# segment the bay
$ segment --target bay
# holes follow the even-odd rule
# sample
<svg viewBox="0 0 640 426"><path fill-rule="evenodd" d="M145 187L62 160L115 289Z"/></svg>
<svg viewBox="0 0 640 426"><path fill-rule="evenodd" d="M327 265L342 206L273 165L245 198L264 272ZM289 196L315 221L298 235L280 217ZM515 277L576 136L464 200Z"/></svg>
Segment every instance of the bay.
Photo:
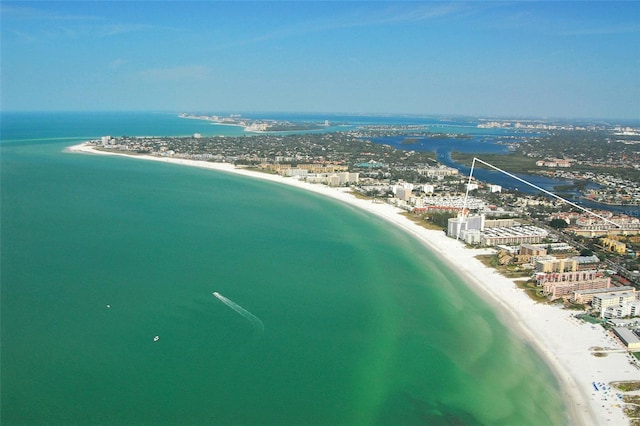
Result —
<svg viewBox="0 0 640 426"><path fill-rule="evenodd" d="M200 122L142 113L132 120L94 113L90 122L76 122L78 115L24 114L21 124L3 115L1 153L1 213L2 425L177 424L435 424L562 424L566 422L561 395L553 375L528 344L512 334L454 272L412 238L367 213L297 189L221 173L131 159L64 153L64 148L83 137L107 134L190 134ZM213 296L217 291L262 321L264 332L256 329L255 324Z"/></svg>

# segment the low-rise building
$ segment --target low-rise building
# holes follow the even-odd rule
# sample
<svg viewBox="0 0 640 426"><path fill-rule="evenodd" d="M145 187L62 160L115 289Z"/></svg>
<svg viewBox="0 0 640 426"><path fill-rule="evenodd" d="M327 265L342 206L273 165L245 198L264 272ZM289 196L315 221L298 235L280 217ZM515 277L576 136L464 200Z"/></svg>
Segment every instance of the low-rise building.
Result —
<svg viewBox="0 0 640 426"><path fill-rule="evenodd" d="M603 246L610 251L619 254L624 255L626 252L626 244L616 240L612 238L602 238L601 241Z"/></svg>
<svg viewBox="0 0 640 426"><path fill-rule="evenodd" d="M613 332L622 342L629 350L636 350L640 349L640 330L636 329L633 330L631 329L619 327L613 327Z"/></svg>
<svg viewBox="0 0 640 426"><path fill-rule="evenodd" d="M455 176L459 174L457 169L445 166L441 166L437 167L428 167L417 170L420 175L424 175L430 178L442 178L448 176Z"/></svg>
<svg viewBox="0 0 640 426"><path fill-rule="evenodd" d="M512 245L538 243L548 236L548 232L544 229L529 225L524 225L505 228L496 228L484 229L482 240L482 244L488 246L494 246L500 244L508 244Z"/></svg>
<svg viewBox="0 0 640 426"><path fill-rule="evenodd" d="M539 259L535 262L534 266L535 272L542 272L546 273L553 272L566 272L575 271L578 269L576 261L570 258L563 258L559 259L551 256L545 258Z"/></svg>
<svg viewBox="0 0 640 426"><path fill-rule="evenodd" d="M521 244L520 249L520 254L526 255L537 256L546 256L547 254L547 248L536 245L530 244Z"/></svg>
<svg viewBox="0 0 640 426"><path fill-rule="evenodd" d="M618 293L622 293L631 291L635 291L634 287L628 286L622 286L620 287L616 287L597 289L583 290L579 290L575 291L571 300L575 303L581 304L592 303L594 296L607 293L613 294Z"/></svg>
<svg viewBox="0 0 640 426"><path fill-rule="evenodd" d="M640 301L636 301L621 304L607 307L601 314L601 317L609 319L614 318L637 317L640 313Z"/></svg>
<svg viewBox="0 0 640 426"><path fill-rule="evenodd" d="M602 317L604 317L604 314L608 307L622 305L632 302L637 300L636 295L635 289L623 292L609 292L601 294L597 294L593 296L592 305L593 309L600 312Z"/></svg>
<svg viewBox="0 0 640 426"><path fill-rule="evenodd" d="M592 271L576 271L552 273L538 273L534 276L537 285L543 288L543 292L551 301L560 298L571 299L575 291L586 290L591 290L611 287L611 281L609 277L605 277L603 273L599 271L594 270Z"/></svg>
<svg viewBox="0 0 640 426"><path fill-rule="evenodd" d="M594 255L589 256L575 256L570 259L576 262L578 271L593 270L599 267L601 262L599 258Z"/></svg>

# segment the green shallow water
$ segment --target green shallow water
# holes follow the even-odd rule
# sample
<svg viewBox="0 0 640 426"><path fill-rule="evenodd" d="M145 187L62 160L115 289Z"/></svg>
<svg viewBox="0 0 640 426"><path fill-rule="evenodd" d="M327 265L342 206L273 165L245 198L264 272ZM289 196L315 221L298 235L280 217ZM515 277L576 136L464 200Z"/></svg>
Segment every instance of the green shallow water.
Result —
<svg viewBox="0 0 640 426"><path fill-rule="evenodd" d="M365 212L289 187L214 172L129 159L62 153L64 142L2 146L2 301L2 425L266 424L279 425L324 424L534 425L567 423L557 382L530 347L510 334L490 309L450 270L410 237ZM217 291L261 320L265 331L260 333L252 322L213 296Z"/></svg>

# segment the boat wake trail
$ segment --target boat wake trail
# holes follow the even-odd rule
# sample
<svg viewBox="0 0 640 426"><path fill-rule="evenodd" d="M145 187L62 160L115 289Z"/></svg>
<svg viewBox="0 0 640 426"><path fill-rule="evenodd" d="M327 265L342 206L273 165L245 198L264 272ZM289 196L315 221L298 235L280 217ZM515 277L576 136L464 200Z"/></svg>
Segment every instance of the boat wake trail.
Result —
<svg viewBox="0 0 640 426"><path fill-rule="evenodd" d="M226 305L245 318L251 323L257 335L262 335L264 331L264 325L261 320L251 313L239 305L217 292L213 292L213 295L221 301Z"/></svg>

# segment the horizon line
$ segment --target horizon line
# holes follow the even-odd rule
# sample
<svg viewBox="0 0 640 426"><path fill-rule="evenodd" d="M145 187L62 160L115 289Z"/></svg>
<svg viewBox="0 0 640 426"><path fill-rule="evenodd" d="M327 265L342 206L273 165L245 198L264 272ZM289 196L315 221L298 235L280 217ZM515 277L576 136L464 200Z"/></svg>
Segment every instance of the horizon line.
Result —
<svg viewBox="0 0 640 426"><path fill-rule="evenodd" d="M359 112L337 111L301 111L279 110L206 110L206 113L201 110L181 110L159 109L9 109L0 110L0 114L11 113L143 113L184 114L211 114L215 115L230 114L279 114L316 115L329 114L333 115L369 116L382 117L386 116L393 117L421 117L436 118L457 117L490 120L526 120L549 121L617 121L636 122L640 125L640 117L633 118L615 117L586 117L522 115L478 114L450 113L392 112Z"/></svg>

